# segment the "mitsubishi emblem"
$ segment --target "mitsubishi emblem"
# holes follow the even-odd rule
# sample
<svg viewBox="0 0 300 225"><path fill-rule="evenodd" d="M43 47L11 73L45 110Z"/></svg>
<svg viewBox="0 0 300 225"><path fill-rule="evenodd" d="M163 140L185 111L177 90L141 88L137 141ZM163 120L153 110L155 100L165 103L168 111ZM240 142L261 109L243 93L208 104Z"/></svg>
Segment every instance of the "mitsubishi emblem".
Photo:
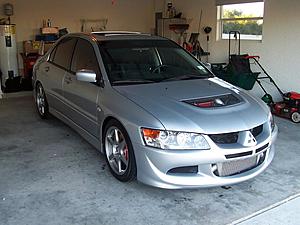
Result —
<svg viewBox="0 0 300 225"><path fill-rule="evenodd" d="M249 130L248 137L248 141L247 141L249 145L253 144L256 145L256 140L251 132Z"/></svg>
<svg viewBox="0 0 300 225"><path fill-rule="evenodd" d="M257 141L253 135L250 131L245 131L241 133L239 139L241 141L239 141L243 146L250 147L255 146L257 143Z"/></svg>

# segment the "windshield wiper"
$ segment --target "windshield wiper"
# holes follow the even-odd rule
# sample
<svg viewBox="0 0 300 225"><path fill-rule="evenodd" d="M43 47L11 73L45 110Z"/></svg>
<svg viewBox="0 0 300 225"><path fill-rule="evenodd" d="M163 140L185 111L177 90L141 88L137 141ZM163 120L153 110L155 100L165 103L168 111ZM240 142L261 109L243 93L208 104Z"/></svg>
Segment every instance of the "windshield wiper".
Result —
<svg viewBox="0 0 300 225"><path fill-rule="evenodd" d="M131 79L133 80L127 79L129 80L122 80L114 81L113 80L112 85L120 85L135 84L139 84L150 83L154 83L155 81L143 79Z"/></svg>
<svg viewBox="0 0 300 225"><path fill-rule="evenodd" d="M198 79L204 79L209 78L209 75L205 76L198 75L194 75L190 74L191 75L186 75L176 76L174 77L161 79L159 82L173 81L182 80Z"/></svg>

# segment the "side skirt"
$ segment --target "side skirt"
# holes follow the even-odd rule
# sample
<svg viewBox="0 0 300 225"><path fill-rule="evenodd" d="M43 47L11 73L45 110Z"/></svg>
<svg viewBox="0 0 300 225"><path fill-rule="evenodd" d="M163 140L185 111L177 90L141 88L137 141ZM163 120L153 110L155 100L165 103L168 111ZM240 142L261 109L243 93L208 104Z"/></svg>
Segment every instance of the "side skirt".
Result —
<svg viewBox="0 0 300 225"><path fill-rule="evenodd" d="M52 115L56 117L62 121L73 129L79 134L88 142L98 150L102 153L101 144L101 143L97 138L92 135L87 131L81 127L79 126L70 119L61 113L50 107L49 106L49 111Z"/></svg>

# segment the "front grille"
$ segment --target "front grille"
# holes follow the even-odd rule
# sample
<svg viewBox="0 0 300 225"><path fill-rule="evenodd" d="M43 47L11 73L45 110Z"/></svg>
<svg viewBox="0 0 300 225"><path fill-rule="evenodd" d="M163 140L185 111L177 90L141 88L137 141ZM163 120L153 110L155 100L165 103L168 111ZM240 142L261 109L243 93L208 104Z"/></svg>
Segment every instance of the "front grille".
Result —
<svg viewBox="0 0 300 225"><path fill-rule="evenodd" d="M266 149L269 145L269 143L265 145L257 149L256 149L255 153L258 153Z"/></svg>
<svg viewBox="0 0 300 225"><path fill-rule="evenodd" d="M230 144L237 143L238 137L238 132L234 132L232 133L216 134L209 135L210 138L217 144Z"/></svg>
<svg viewBox="0 0 300 225"><path fill-rule="evenodd" d="M252 136L256 137L260 134L262 133L263 129L263 125L259 125L261 126L258 126L250 130L250 132L254 135Z"/></svg>
<svg viewBox="0 0 300 225"><path fill-rule="evenodd" d="M253 152L252 151L248 151L246 152L238 153L225 155L226 159L230 159L234 158L247 156L252 155Z"/></svg>
<svg viewBox="0 0 300 225"><path fill-rule="evenodd" d="M235 175L246 171L251 169L257 166L257 156L253 156L255 157L251 157L244 159L236 160L217 164L217 169L214 171L215 175L222 177L227 176Z"/></svg>
<svg viewBox="0 0 300 225"><path fill-rule="evenodd" d="M209 137L217 144L233 144L238 142L239 134L240 132L244 132L242 131L238 132L227 133L215 134L210 134ZM253 135L255 137L259 136L263 131L263 124L258 126L253 128L254 129L249 130Z"/></svg>

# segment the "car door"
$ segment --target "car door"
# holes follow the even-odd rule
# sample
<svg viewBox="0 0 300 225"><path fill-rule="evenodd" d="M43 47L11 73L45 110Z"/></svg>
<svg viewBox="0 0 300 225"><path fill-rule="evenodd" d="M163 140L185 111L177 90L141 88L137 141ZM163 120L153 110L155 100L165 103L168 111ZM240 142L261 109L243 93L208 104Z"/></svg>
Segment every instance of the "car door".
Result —
<svg viewBox="0 0 300 225"><path fill-rule="evenodd" d="M69 38L65 38L60 41L52 51L50 55L49 60L44 62L41 66L40 69L43 74L42 79L42 84L44 88L47 95L47 99L50 107L56 110L56 111L63 112L64 107L63 100L64 102L63 91L63 86L62 88L63 81L66 71L70 68L71 60L76 41L76 39Z"/></svg>
<svg viewBox="0 0 300 225"><path fill-rule="evenodd" d="M66 103L66 115L75 123L86 131L93 135L93 136L98 137L99 133L99 127L97 119L97 106L98 98L100 87L98 83L99 82L92 83L80 81L76 80L76 72L83 69L90 70L94 71L97 75L97 80L99 81L101 79L101 75L96 55L93 46L89 41L84 39L78 38L73 55L70 71L66 73L63 84L64 96Z"/></svg>

